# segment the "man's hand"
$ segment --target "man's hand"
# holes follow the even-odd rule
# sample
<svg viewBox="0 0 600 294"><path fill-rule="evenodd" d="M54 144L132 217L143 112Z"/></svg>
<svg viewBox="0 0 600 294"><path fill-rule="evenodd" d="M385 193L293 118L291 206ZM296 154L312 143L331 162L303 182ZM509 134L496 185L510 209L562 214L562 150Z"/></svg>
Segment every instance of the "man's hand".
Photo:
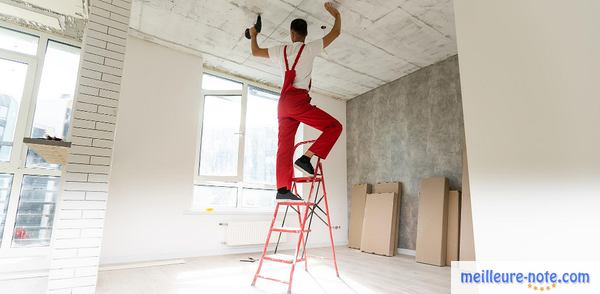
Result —
<svg viewBox="0 0 600 294"><path fill-rule="evenodd" d="M336 17L340 15L339 11L334 7L333 2L328 2L324 4L324 8L333 16Z"/></svg>
<svg viewBox="0 0 600 294"><path fill-rule="evenodd" d="M249 28L249 30L251 38L256 38L256 37L258 33L255 27L256 26L253 26Z"/></svg>
<svg viewBox="0 0 600 294"><path fill-rule="evenodd" d="M333 27L331 31L323 37L323 48L325 48L329 46L341 33L341 16L339 11L335 8L333 3L332 2L328 2L324 4L325 9L335 18L335 22Z"/></svg>

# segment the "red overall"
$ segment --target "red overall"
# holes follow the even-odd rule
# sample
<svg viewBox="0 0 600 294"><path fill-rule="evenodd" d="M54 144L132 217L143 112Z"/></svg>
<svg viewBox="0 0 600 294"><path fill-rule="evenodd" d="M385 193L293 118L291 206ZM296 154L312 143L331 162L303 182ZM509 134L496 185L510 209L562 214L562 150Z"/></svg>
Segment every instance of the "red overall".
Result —
<svg viewBox="0 0 600 294"><path fill-rule="evenodd" d="M327 113L313 105L309 104L311 99L307 90L293 87L293 83L296 76L295 68L297 64L305 45L303 44L300 48L291 70L288 65L286 50L287 46L285 46L283 55L286 68L282 89L278 105L278 118L279 126L277 159L276 168L277 184L277 188L287 187L289 190L291 187L291 180L293 176L293 165L294 141L296 132L300 122L322 131L322 133L309 149L312 153L325 160L334 145L342 131L342 126L337 120Z"/></svg>

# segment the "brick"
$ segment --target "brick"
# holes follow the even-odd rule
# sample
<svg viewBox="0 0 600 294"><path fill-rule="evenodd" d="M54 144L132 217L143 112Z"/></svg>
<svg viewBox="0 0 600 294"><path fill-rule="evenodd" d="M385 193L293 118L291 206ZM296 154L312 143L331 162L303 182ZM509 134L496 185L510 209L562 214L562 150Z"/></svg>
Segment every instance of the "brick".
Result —
<svg viewBox="0 0 600 294"><path fill-rule="evenodd" d="M84 50L83 53L83 60L99 64L103 64L105 60L104 56L99 55L95 54L89 52ZM94 47L92 46L87 46L90 47Z"/></svg>
<svg viewBox="0 0 600 294"><path fill-rule="evenodd" d="M67 200L84 200L86 196L85 192L79 191L63 191L61 194L61 199L62 201Z"/></svg>
<svg viewBox="0 0 600 294"><path fill-rule="evenodd" d="M75 200L68 200L63 202L61 205L61 209L66 210L72 209L73 210L78 210L99 209L105 209L106 205L106 201L99 201L81 200L83 201ZM100 185L96 183L67 183L72 184L79 185L77 184L94 185ZM103 186L108 186L105 184L99 184ZM67 189L67 187L64 188Z"/></svg>
<svg viewBox="0 0 600 294"><path fill-rule="evenodd" d="M107 33L108 31L108 26L97 22L95 21L90 20L87 24L87 28L93 30L103 33ZM99 18L97 17L93 18L95 19Z"/></svg>
<svg viewBox="0 0 600 294"><path fill-rule="evenodd" d="M101 75L101 80L117 84L120 84L121 82L121 77L109 74L110 73L104 73L102 74Z"/></svg>
<svg viewBox="0 0 600 294"><path fill-rule="evenodd" d="M129 2L124 1L120 0L112 0L112 4L119 7L126 9L130 9L131 7L131 3Z"/></svg>
<svg viewBox="0 0 600 294"><path fill-rule="evenodd" d="M94 18L93 16L93 21L111 28L114 28L123 31L127 31L129 27L128 23L119 22L108 17L95 16Z"/></svg>
<svg viewBox="0 0 600 294"><path fill-rule="evenodd" d="M91 165L92 164L99 165L110 165L111 159L110 157L104 157L92 156L90 160Z"/></svg>
<svg viewBox="0 0 600 294"><path fill-rule="evenodd" d="M80 277L93 276L97 275L98 271L98 266L91 266L93 267L88 267L76 268L74 273L76 277ZM94 255L90 254L93 252L100 252L100 248L87 248L83 249L79 249L79 256L88 257L99 256L99 254ZM91 253L82 255L81 252L85 253L89 252Z"/></svg>
<svg viewBox="0 0 600 294"><path fill-rule="evenodd" d="M82 230L80 229L68 229L54 228L53 233L52 232L54 238L61 239L67 239L78 238L81 236ZM75 253L74 257L76 255L76 251Z"/></svg>
<svg viewBox="0 0 600 294"><path fill-rule="evenodd" d="M94 104L90 104L78 101L78 102L75 103L75 109L90 112L97 112L98 110L98 106Z"/></svg>
<svg viewBox="0 0 600 294"><path fill-rule="evenodd" d="M75 136L72 136L71 143L74 145L87 146L91 146L92 144L92 140L91 138L87 138ZM89 157L87 157L87 161L86 162L80 161L73 161L69 160L69 162L82 163L89 163Z"/></svg>
<svg viewBox="0 0 600 294"><path fill-rule="evenodd" d="M98 130L87 129L77 128L73 128L72 133L74 136L78 136L90 138L98 138L111 140L114 138L114 134L115 133L106 131Z"/></svg>
<svg viewBox="0 0 600 294"><path fill-rule="evenodd" d="M69 164L67 167L67 171L70 172L84 172L98 174L108 174L110 170L110 166L97 165L75 164Z"/></svg>
<svg viewBox="0 0 600 294"><path fill-rule="evenodd" d="M125 53L125 46L115 44L111 43L109 43L106 48L107 50L114 51L118 53L123 54Z"/></svg>
<svg viewBox="0 0 600 294"><path fill-rule="evenodd" d="M108 34L114 36L125 39L127 38L128 32L126 31L120 30L115 28L109 27L108 32Z"/></svg>
<svg viewBox="0 0 600 294"><path fill-rule="evenodd" d="M96 237L101 238L103 235L103 229L97 228L92 228L90 229L82 229L81 232L81 236L85 238L91 238Z"/></svg>
<svg viewBox="0 0 600 294"><path fill-rule="evenodd" d="M113 107L111 107L100 106L97 110L98 113L106 114L116 116L117 114L117 109Z"/></svg>
<svg viewBox="0 0 600 294"><path fill-rule="evenodd" d="M88 219L104 219L105 215L105 210L85 210L87 211L83 211L83 218Z"/></svg>
<svg viewBox="0 0 600 294"><path fill-rule="evenodd" d="M90 156L84 155L77 155L73 154L69 156L68 162L70 163L89 164L90 162ZM78 141L86 138L73 137L72 143L76 143L73 141ZM91 144L91 140L89 140L90 142L90 146ZM78 144L81 145L83 144Z"/></svg>
<svg viewBox="0 0 600 294"><path fill-rule="evenodd" d="M73 269L56 269L58 270L53 270L49 271L48 279L61 279L70 278L75 276L75 270ZM73 249L69 249L67 250L53 250L52 252L52 256L54 257L59 256L63 256L58 252L62 251L67 252L72 252L73 256L77 256L77 250Z"/></svg>
<svg viewBox="0 0 600 294"><path fill-rule="evenodd" d="M65 180L68 181L87 181L87 174L81 173L77 173L69 172L71 173L66 173L66 175L64 175Z"/></svg>
<svg viewBox="0 0 600 294"><path fill-rule="evenodd" d="M110 16L110 12L106 10L102 9L98 7L94 8L96 9L91 10L91 14L103 17L108 17Z"/></svg>
<svg viewBox="0 0 600 294"><path fill-rule="evenodd" d="M102 89L101 88L98 95L102 97L114 99L119 99L119 92L118 92Z"/></svg>
<svg viewBox="0 0 600 294"><path fill-rule="evenodd" d="M74 248L92 248L99 247L101 244L101 238L77 238L75 239L59 239L55 240L55 245L54 243L55 248L63 248L67 249Z"/></svg>
<svg viewBox="0 0 600 294"><path fill-rule="evenodd" d="M70 294L96 294L96 286L94 285L95 286L90 286L73 288L72 293Z"/></svg>
<svg viewBox="0 0 600 294"><path fill-rule="evenodd" d="M87 86L79 85L79 93L83 94L92 95L99 95L99 89L97 88Z"/></svg>
<svg viewBox="0 0 600 294"><path fill-rule="evenodd" d="M112 140L108 140L94 139L92 143L92 146L96 147L107 148L112 148L113 146L113 142Z"/></svg>
<svg viewBox="0 0 600 294"><path fill-rule="evenodd" d="M82 68L84 68L97 71L104 73L108 73L112 75L119 76L121 76L122 72L121 68L117 68L105 65L87 61L83 60L81 63Z"/></svg>
<svg viewBox="0 0 600 294"><path fill-rule="evenodd" d="M85 120L74 118L72 121L72 126L75 128L94 129L95 127L95 123L97 122L90 120Z"/></svg>
<svg viewBox="0 0 600 294"><path fill-rule="evenodd" d="M108 57L106 57L104 61L104 63L105 65L114 67L123 69L123 62L118 60L113 59Z"/></svg>
<svg viewBox="0 0 600 294"><path fill-rule="evenodd" d="M58 289L62 289L75 287L94 286L97 278L95 277L87 277L64 279L54 279L48 281L48 290ZM74 266L70 266L70 264L76 264L77 262L82 263L89 260L89 264L84 265L93 265L93 262L90 260L95 260L95 263L98 263L98 258L87 258L85 259L77 259L69 260L65 259L61 260L57 260L56 263L61 264L66 264L65 268L66 267L76 267Z"/></svg>
<svg viewBox="0 0 600 294"><path fill-rule="evenodd" d="M72 219L74 220L61 220L60 223L60 227L63 228L77 228L81 229L86 228L102 228L104 224L104 220L102 219L76 219L78 220Z"/></svg>
<svg viewBox="0 0 600 294"><path fill-rule="evenodd" d="M112 149L94 147L80 146L72 146L71 150L73 154L89 155L96 156L111 156L112 154ZM69 170L71 169L66 169ZM73 171L76 172L78 171Z"/></svg>
<svg viewBox="0 0 600 294"><path fill-rule="evenodd" d="M87 30L86 33L96 39L97 39L120 45L125 45L126 43L126 39L117 37L112 35L106 34L92 30Z"/></svg>
<svg viewBox="0 0 600 294"><path fill-rule="evenodd" d="M114 13L110 13L110 16L105 16L108 17L111 19L122 23L129 24L130 19L131 18L127 17Z"/></svg>
<svg viewBox="0 0 600 294"><path fill-rule="evenodd" d="M115 125L113 124L106 123L100 122L96 122L96 124L95 129L100 130L109 131L114 132L115 130Z"/></svg>
<svg viewBox="0 0 600 294"><path fill-rule="evenodd" d="M112 12L110 13L115 13L124 16L129 17L130 15L130 11L131 10L120 7L101 1L92 1L92 5L91 10L95 9L96 7Z"/></svg>
<svg viewBox="0 0 600 294"><path fill-rule="evenodd" d="M72 191L91 191L108 192L108 183L83 182L65 182L65 189L68 189ZM91 209L104 209L104 208L105 202L103 201L96 203L92 203L89 201L85 201L90 208Z"/></svg>
<svg viewBox="0 0 600 294"><path fill-rule="evenodd" d="M109 82L92 79L91 79L84 77L80 77L79 81L81 85L91 86L92 87L96 87L100 89L105 89L115 91L119 91L119 87L120 88L118 84L111 83Z"/></svg>
<svg viewBox="0 0 600 294"><path fill-rule="evenodd" d="M109 177L108 175L98 174L90 174L87 180L89 181L87 182L100 183L108 183Z"/></svg>
<svg viewBox="0 0 600 294"><path fill-rule="evenodd" d="M118 105L118 101L113 99L100 97L96 96L86 95L80 94L78 97L78 101L89 103L106 106L113 107L119 106Z"/></svg>
<svg viewBox="0 0 600 294"><path fill-rule="evenodd" d="M88 69L83 68L80 70L80 74L85 77L93 79L101 79L102 75L102 73L97 71L95 71Z"/></svg>
<svg viewBox="0 0 600 294"><path fill-rule="evenodd" d="M104 122L111 123L115 123L115 116L114 116L103 114L89 112L75 111L73 115L73 117L78 119Z"/></svg>
<svg viewBox="0 0 600 294"><path fill-rule="evenodd" d="M108 197L108 193L106 192L86 192L86 200L96 200L100 201L102 200L106 201Z"/></svg>
<svg viewBox="0 0 600 294"><path fill-rule="evenodd" d="M105 57L111 58L116 60L123 61L124 59L124 54L100 48L93 46L86 46L84 51L90 53Z"/></svg>

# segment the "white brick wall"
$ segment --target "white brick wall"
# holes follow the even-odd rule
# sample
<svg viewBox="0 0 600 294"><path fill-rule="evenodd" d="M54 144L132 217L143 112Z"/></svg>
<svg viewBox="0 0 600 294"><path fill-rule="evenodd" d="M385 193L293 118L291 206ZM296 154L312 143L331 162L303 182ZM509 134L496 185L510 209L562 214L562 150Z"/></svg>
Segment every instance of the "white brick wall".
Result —
<svg viewBox="0 0 600 294"><path fill-rule="evenodd" d="M72 145L68 162L63 169L63 179L62 190L57 209L51 247L52 251L48 288L48 294L87 294L95 292L109 183L108 183L119 95L131 4L131 0L91 0L89 19L84 35L78 83L78 92L73 110L72 131Z"/></svg>

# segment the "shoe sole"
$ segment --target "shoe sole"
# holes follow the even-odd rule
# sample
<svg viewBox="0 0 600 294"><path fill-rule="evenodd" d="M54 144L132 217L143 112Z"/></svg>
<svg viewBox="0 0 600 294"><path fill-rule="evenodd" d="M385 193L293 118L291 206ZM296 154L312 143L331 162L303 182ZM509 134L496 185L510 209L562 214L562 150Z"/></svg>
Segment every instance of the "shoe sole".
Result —
<svg viewBox="0 0 600 294"><path fill-rule="evenodd" d="M300 200L284 199L276 199L277 202L304 202L304 200Z"/></svg>
<svg viewBox="0 0 600 294"><path fill-rule="evenodd" d="M303 168L295 163L294 162L294 166L300 170L304 173L305 173L312 176L315 174L313 173L311 173L307 171Z"/></svg>

